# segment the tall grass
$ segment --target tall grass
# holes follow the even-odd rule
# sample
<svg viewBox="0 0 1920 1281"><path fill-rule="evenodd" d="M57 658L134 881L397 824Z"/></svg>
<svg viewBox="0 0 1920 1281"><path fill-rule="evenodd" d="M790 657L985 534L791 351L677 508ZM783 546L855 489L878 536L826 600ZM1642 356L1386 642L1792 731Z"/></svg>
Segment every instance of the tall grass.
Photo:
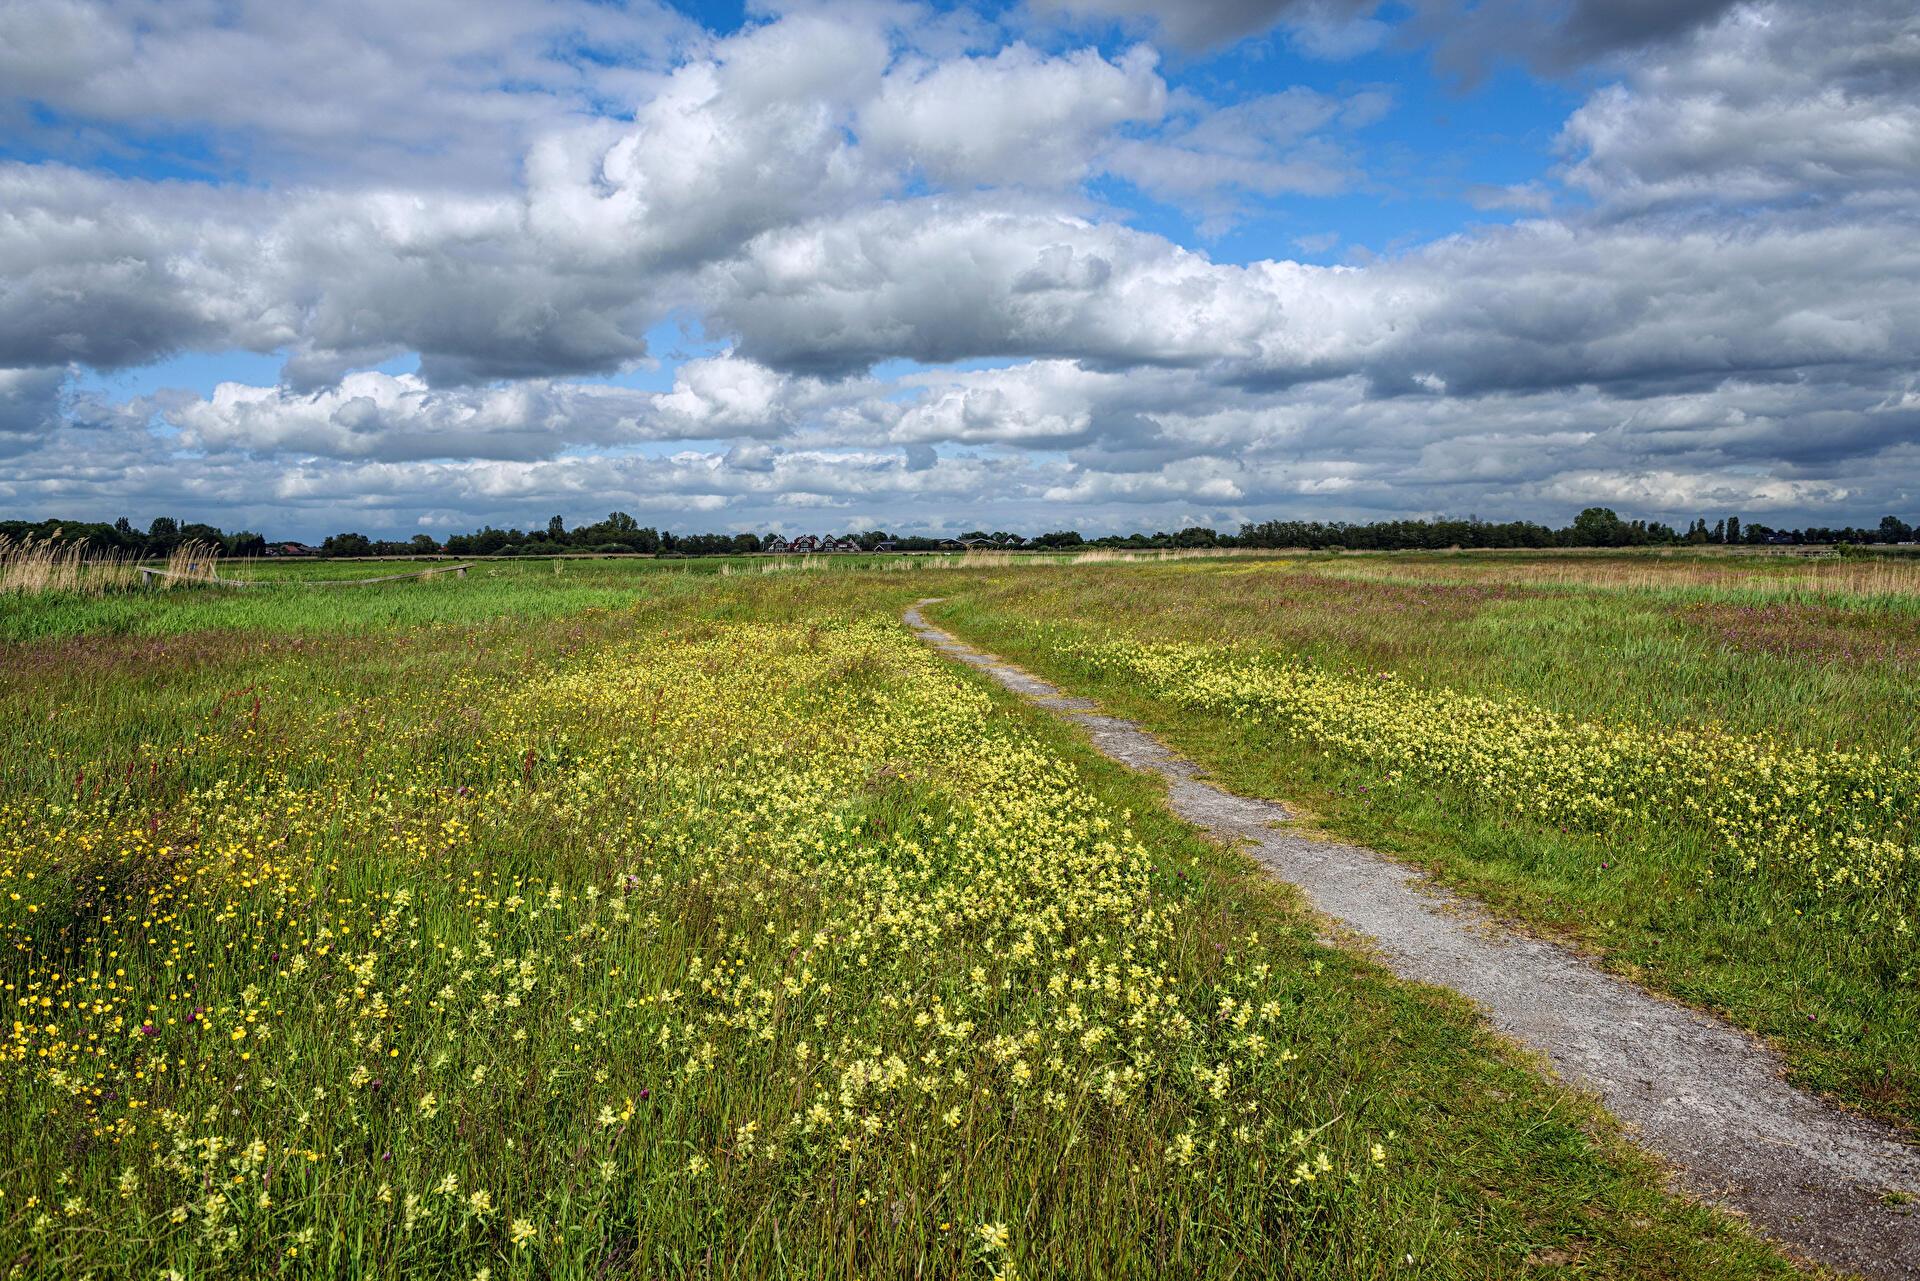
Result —
<svg viewBox="0 0 1920 1281"><path fill-rule="evenodd" d="M28 538L19 542L0 535L0 595L69 595L98 596L149 586L166 590L217 581L221 547L193 541L175 548L154 574L145 573L142 558L117 549L94 549L86 542Z"/></svg>
<svg viewBox="0 0 1920 1281"><path fill-rule="evenodd" d="M48 593L80 593L97 594L139 585L138 559L112 549L96 553L84 542L27 539L18 541L0 535L0 595L38 595Z"/></svg>

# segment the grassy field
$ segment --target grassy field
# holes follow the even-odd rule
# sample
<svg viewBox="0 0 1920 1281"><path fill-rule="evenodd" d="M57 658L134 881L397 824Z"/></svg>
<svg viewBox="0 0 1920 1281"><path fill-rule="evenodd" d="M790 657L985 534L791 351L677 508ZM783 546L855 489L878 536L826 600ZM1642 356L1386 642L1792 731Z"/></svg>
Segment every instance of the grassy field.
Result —
<svg viewBox="0 0 1920 1281"><path fill-rule="evenodd" d="M1243 565L717 574L623 562L566 562L383 588L19 598L0 603L0 866L7 1068L0 1083L0 1254L18 1275L826 1276L1762 1277L1793 1271L1728 1220L1674 1197L1590 1103L1552 1088L1485 1033L1460 1001L1394 981L1360 957L1324 946L1294 897L1172 819L1153 788L909 640L896 618L916 596L950 594L982 630L1030 595L1138 589L1177 600Z"/></svg>
<svg viewBox="0 0 1920 1281"><path fill-rule="evenodd" d="M360 581L438 570L462 563L454 559L309 559L205 560L183 552L171 567L218 575L220 579L263 586L204 590L204 583L175 583L159 589L40 592L29 607L9 593L5 574L0 573L0 643L109 634L164 636L211 630L306 632L438 624L459 625L500 618L550 618L594 607L616 607L627 601L638 582L655 575L732 578L794 574L981 572L1079 564L1183 562L1260 554L1199 551L856 554L704 557L523 557L474 561L465 578L437 572L405 587L356 600ZM133 561L115 561L102 574L111 583L135 584Z"/></svg>
<svg viewBox="0 0 1920 1281"><path fill-rule="evenodd" d="M1306 557L1254 565L1074 569L987 582L934 611L959 632L1153 725L1239 790L1302 805L1324 829L1416 860L1532 927L1579 942L1618 969L1774 1039L1802 1079L1853 1105L1909 1127L1920 1122L1920 868L1915 855L1920 793L1913 738L1920 679L1920 582L1911 566L1725 557L1404 555Z"/></svg>
<svg viewBox="0 0 1920 1281"><path fill-rule="evenodd" d="M959 567L962 556L917 558L845 555L832 557L652 558L519 558L479 561L463 577L442 572L404 584L355 585L360 581L445 568L462 562L447 560L265 560L218 563L220 578L262 584L258 588L205 587L84 594L48 594L26 603L0 598L0 642L119 635L162 637L212 631L275 634L370 630L557 618L587 610L623 607L652 580L722 578Z"/></svg>

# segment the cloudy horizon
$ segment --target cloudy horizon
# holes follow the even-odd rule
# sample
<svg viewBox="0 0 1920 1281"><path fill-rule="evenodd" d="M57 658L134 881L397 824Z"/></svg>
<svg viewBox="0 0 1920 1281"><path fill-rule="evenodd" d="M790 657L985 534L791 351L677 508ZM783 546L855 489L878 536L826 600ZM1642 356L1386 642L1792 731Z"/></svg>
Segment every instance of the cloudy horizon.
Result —
<svg viewBox="0 0 1920 1281"><path fill-rule="evenodd" d="M596 519L615 508L673 530L1231 529L1244 521L1464 515L1561 523L1589 504L1677 524L1732 514L1782 527L1920 519L1920 18L1903 4L1690 0L1049 0L983 4L670 4L535 0L203 4L153 0L13 0L0 13L0 517L101 520L165 515L307 539L349 528L384 537Z"/></svg>

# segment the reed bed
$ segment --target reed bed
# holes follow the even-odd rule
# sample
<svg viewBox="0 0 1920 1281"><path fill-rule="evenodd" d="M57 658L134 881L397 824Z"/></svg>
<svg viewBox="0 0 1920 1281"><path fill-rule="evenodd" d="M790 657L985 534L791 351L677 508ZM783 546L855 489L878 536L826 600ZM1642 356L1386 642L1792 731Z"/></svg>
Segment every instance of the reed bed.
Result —
<svg viewBox="0 0 1920 1281"><path fill-rule="evenodd" d="M0 535L0 595L30 595L61 594L98 596L152 585L161 588L189 587L215 579L221 550L217 545L198 543L181 544L159 566L168 577L154 579L142 573L144 563L141 557L115 549L93 549L85 540L71 543L57 540L13 540Z"/></svg>
<svg viewBox="0 0 1920 1281"><path fill-rule="evenodd" d="M17 541L0 535L0 595L36 595L53 592L96 594L135 585L139 577L136 559L114 551L90 555L87 543L29 539Z"/></svg>
<svg viewBox="0 0 1920 1281"><path fill-rule="evenodd" d="M164 560L151 563L138 555L115 548L95 548L84 540L72 542L55 539L14 540L0 535L0 595L36 596L49 595L101 596L144 588L169 590L203 585L218 580L223 549L217 543L191 542L176 547ZM142 572L157 569L158 575Z"/></svg>

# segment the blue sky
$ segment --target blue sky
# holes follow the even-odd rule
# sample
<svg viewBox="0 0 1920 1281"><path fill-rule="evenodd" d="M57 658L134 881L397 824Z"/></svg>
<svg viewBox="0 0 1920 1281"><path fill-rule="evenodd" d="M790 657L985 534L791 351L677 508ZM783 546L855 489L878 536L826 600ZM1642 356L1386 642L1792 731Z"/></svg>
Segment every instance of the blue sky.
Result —
<svg viewBox="0 0 1920 1281"><path fill-rule="evenodd" d="M0 20L0 328L0 515L203 519L309 538L349 527L389 535L625 511L679 529L1158 528L1296 516L1349 519L1473 512L1559 521L1592 502L1671 521L1733 514L1780 524L1920 516L1918 104L1883 54L1920 38L1902 5L1564 0L1055 0L994 4L619 4L572 0L343 0L298 8L241 0L220 14L140 0L17 0Z"/></svg>

